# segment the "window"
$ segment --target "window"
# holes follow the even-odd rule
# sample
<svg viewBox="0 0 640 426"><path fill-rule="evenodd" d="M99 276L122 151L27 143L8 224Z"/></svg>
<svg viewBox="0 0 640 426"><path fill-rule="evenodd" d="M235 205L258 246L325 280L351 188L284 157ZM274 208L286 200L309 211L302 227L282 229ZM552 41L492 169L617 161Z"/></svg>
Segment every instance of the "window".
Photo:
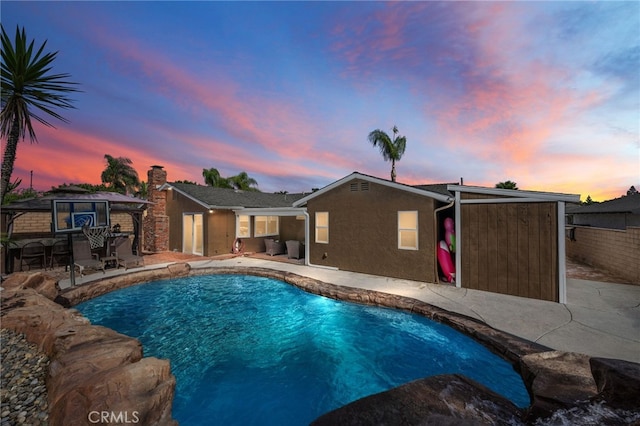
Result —
<svg viewBox="0 0 640 426"><path fill-rule="evenodd" d="M327 212L315 212L315 241L318 243L328 243L329 235L329 221L328 223L329 213Z"/></svg>
<svg viewBox="0 0 640 426"><path fill-rule="evenodd" d="M237 215L236 226L236 238L250 238L250 216L246 215Z"/></svg>
<svg viewBox="0 0 640 426"><path fill-rule="evenodd" d="M398 211L398 249L417 250L418 248L418 211Z"/></svg>
<svg viewBox="0 0 640 426"><path fill-rule="evenodd" d="M279 220L278 216L255 216L255 237L277 235L279 234Z"/></svg>

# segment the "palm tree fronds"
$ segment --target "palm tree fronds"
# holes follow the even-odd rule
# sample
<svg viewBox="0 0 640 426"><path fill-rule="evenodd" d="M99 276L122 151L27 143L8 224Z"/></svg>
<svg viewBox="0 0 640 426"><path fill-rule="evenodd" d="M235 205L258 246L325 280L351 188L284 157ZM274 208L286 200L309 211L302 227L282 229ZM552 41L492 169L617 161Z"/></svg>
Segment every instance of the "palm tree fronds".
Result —
<svg viewBox="0 0 640 426"><path fill-rule="evenodd" d="M400 160L404 153L406 148L406 137L402 136L396 136L399 132L397 126L394 125L392 129L394 139L392 140L387 133L379 129L374 130L368 134L368 141L375 147L378 147L385 161L392 161L391 180L395 182L396 177L395 166L395 162Z"/></svg>

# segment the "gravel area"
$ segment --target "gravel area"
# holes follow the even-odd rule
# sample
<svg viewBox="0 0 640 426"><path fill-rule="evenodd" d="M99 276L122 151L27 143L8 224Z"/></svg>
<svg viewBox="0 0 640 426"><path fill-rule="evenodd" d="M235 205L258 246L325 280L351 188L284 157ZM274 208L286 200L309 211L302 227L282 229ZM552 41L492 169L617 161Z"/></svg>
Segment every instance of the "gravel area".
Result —
<svg viewBox="0 0 640 426"><path fill-rule="evenodd" d="M0 426L19 425L30 425L35 426L48 425L48 413L47 392L45 381L49 367L49 360L47 356L38 350L37 346L28 342L23 335L7 329L0 329Z"/></svg>

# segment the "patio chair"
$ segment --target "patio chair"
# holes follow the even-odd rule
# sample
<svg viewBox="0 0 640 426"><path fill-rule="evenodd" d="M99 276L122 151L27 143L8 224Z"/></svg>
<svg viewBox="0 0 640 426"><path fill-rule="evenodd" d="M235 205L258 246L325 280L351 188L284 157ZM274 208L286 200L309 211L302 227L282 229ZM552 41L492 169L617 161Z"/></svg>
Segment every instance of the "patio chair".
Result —
<svg viewBox="0 0 640 426"><path fill-rule="evenodd" d="M290 240L286 242L288 258L291 259L299 259L304 257L304 244L299 241L294 240Z"/></svg>
<svg viewBox="0 0 640 426"><path fill-rule="evenodd" d="M65 271L68 271L70 252L68 242L60 240L54 243L51 249L50 261L49 265L50 269L53 269L54 261L57 261L57 264L60 265L59 259L64 259Z"/></svg>
<svg viewBox="0 0 640 426"><path fill-rule="evenodd" d="M20 250L20 271L23 271L23 265L27 265L29 270L32 270L32 265L37 262L40 266L46 270L46 252L45 245L41 242L29 242L23 246Z"/></svg>
<svg viewBox="0 0 640 426"><path fill-rule="evenodd" d="M114 241L115 249L116 262L119 268L120 265L124 266L125 270L131 265L140 266L144 266L144 260L142 256L134 255L132 252L132 247L130 239L127 237L119 237Z"/></svg>
<svg viewBox="0 0 640 426"><path fill-rule="evenodd" d="M285 248L285 244L281 242L277 241L273 239L265 239L264 242L265 240L266 253L272 256L280 254L284 254L286 250Z"/></svg>
<svg viewBox="0 0 640 426"><path fill-rule="evenodd" d="M78 266L81 277L82 277L86 268L93 269L101 269L104 274L105 270L104 262L102 262L97 254L91 252L90 243L88 239L83 238L81 239L76 239L72 242L73 246L74 268Z"/></svg>

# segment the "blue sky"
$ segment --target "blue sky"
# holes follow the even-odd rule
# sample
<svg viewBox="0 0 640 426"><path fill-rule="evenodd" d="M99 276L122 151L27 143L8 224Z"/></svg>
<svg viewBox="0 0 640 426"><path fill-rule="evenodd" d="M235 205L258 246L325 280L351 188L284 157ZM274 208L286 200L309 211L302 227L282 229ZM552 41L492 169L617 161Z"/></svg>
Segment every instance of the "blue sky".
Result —
<svg viewBox="0 0 640 426"><path fill-rule="evenodd" d="M56 129L37 127L39 144L20 143L14 174L27 186L33 169L33 186L43 190L62 183L99 183L105 155L129 157L143 179L150 165L164 165L170 180L187 180L203 183L202 169L216 167L224 177L245 171L258 181L260 190L299 192L326 185L354 171L389 179L390 166L367 140L368 132L378 128L390 133L395 124L407 139L406 155L397 163L398 182L412 184L457 181L463 176L465 184L489 186L504 180L516 181L521 189L580 194L601 200L622 196L631 185L640 186L640 2L97 2L1 2L2 23L12 37L17 25L25 27L28 36L60 52L53 71L69 73L84 91L74 95L76 109L64 112L70 123L55 123Z"/></svg>

